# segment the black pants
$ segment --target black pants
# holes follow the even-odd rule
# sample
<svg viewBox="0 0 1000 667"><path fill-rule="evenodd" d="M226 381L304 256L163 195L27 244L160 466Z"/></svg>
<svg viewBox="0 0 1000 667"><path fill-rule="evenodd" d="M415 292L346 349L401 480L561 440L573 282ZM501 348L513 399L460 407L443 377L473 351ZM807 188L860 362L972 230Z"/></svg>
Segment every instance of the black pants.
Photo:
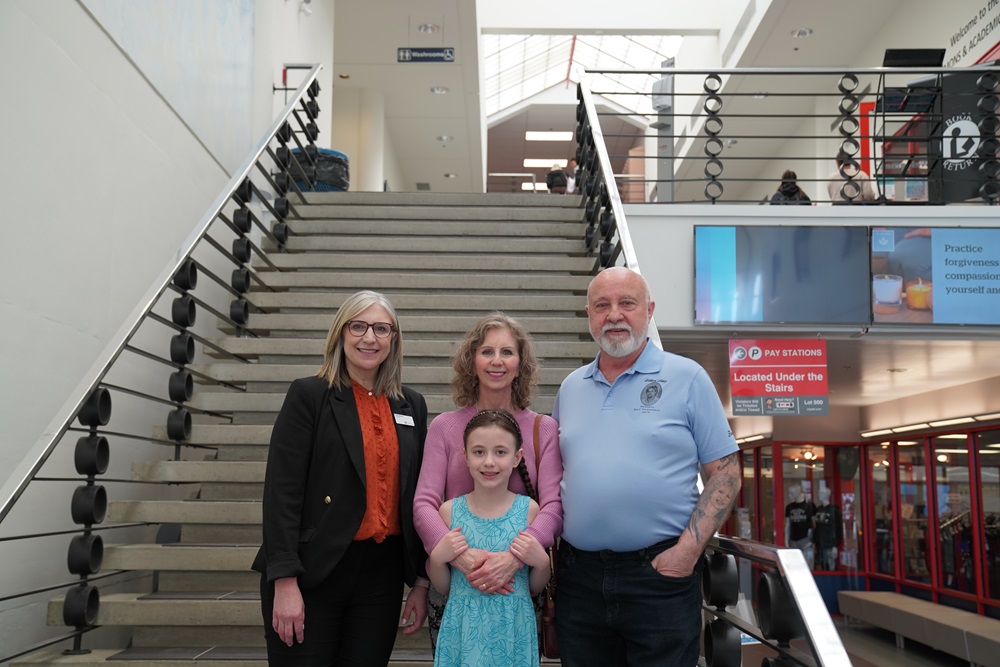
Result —
<svg viewBox="0 0 1000 667"><path fill-rule="evenodd" d="M261 597L269 666L290 666L384 667L389 662L399 623L403 586L403 551L401 537L391 536L379 544L370 539L353 543L327 578L317 587L302 590L306 620L305 641L289 647L280 640L272 625L273 601L273 585L262 576Z"/></svg>

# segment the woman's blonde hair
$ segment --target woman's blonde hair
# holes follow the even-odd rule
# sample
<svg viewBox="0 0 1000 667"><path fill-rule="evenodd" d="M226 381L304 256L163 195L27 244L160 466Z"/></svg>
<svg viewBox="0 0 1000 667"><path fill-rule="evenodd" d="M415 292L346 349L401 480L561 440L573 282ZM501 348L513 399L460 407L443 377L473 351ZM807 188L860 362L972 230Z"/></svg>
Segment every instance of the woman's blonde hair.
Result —
<svg viewBox="0 0 1000 667"><path fill-rule="evenodd" d="M537 387L538 363L534 353L532 339L523 325L513 318L499 311L495 311L486 315L476 322L466 335L452 357L452 363L455 374L451 383L453 400L457 406L466 407L475 404L478 399L479 381L476 373L475 360L476 352L491 329L497 328L509 330L516 341L519 359L519 375L513 382L511 388L511 403L514 410L522 410L530 405Z"/></svg>
<svg viewBox="0 0 1000 667"><path fill-rule="evenodd" d="M347 322L355 318L365 310L374 305L380 305L388 312L394 332L390 335L390 349L389 354L379 367L373 392L395 398L402 397L402 335L394 307L384 294L368 290L364 290L347 297L339 309L328 333L324 348L324 361L316 376L326 379L330 387L342 388L351 386L351 382L345 362L344 337L343 333Z"/></svg>

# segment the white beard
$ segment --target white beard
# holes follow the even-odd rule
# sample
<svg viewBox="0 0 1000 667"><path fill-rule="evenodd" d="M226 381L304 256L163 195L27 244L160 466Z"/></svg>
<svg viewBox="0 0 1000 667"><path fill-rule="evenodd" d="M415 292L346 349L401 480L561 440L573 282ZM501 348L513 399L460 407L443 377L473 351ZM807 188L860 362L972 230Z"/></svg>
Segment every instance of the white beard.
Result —
<svg viewBox="0 0 1000 667"><path fill-rule="evenodd" d="M626 323L618 324L607 324L603 327L599 336L595 336L596 341L604 352L612 357L619 358L628 356L637 351L641 348L645 341L645 337L643 333L637 333ZM629 338L624 341L612 340L604 335L609 329L626 329L629 334Z"/></svg>

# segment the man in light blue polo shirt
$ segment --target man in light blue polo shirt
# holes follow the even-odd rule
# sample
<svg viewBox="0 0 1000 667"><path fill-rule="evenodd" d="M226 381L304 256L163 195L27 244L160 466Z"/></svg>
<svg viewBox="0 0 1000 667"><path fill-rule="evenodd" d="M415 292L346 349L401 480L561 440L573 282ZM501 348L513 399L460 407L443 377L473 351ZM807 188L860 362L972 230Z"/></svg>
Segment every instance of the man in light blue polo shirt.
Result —
<svg viewBox="0 0 1000 667"><path fill-rule="evenodd" d="M561 486L564 520L558 567L557 624L562 664L566 666L692 667L698 661L701 624L700 558L708 540L724 522L736 500L743 479L737 447L718 396L706 372L693 361L660 350L645 336L654 308L644 278L629 269L618 267L600 272L589 285L587 309L591 332L601 349L594 362L573 372L562 384L552 413L559 423L564 472ZM700 495L696 481L700 471L706 483Z"/></svg>

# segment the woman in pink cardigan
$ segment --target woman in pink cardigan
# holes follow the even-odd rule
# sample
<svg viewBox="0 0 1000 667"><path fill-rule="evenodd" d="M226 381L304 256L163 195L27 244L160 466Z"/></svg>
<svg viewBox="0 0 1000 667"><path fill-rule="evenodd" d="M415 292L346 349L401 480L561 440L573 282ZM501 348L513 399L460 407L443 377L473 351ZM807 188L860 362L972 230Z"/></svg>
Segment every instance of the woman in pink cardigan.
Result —
<svg viewBox="0 0 1000 667"><path fill-rule="evenodd" d="M500 312L495 312L482 317L466 335L453 357L455 376L452 381L453 400L460 409L438 415L429 426L425 443L423 461L414 499L414 524L429 554L449 529L440 517L439 508L444 501L469 493L474 487L464 454L463 435L466 424L477 412L487 409L505 409L514 415L523 435L523 458L517 474L511 475L509 487L514 493L527 494L523 480L526 475L537 492L540 511L527 530L546 548L551 547L562 528L560 489L562 463L558 443L558 425L551 417L540 415L528 409L537 384L538 363L533 352L530 335L518 321ZM465 574L471 585L487 593L507 595L513 574L524 565L509 552L487 552L471 549L451 563ZM432 645L435 645L447 595L430 588L428 599L428 616ZM538 438L536 459L535 433Z"/></svg>

